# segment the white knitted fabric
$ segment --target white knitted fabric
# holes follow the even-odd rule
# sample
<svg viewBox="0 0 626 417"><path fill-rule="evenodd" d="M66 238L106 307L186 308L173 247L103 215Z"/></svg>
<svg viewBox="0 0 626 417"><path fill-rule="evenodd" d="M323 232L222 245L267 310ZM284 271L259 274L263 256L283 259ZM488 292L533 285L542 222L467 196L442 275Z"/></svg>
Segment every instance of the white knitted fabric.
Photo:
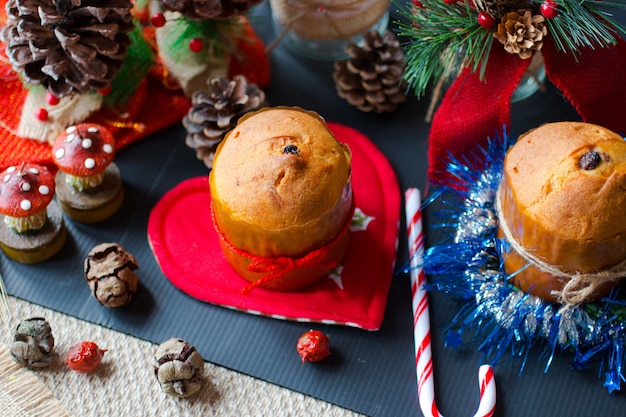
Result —
<svg viewBox="0 0 626 417"><path fill-rule="evenodd" d="M205 366L205 386L198 395L185 399L177 399L163 394L153 374L151 360L157 345L21 300L10 296L9 301L14 323L33 316L45 317L51 325L55 339L55 350L60 357L48 368L32 372L52 393L73 417L134 416L182 417L221 416L270 416L275 417L304 416L355 417L359 414L249 376L208 363ZM61 361L70 346L82 340L94 340L102 349L108 349L101 366L94 373L80 374L69 369ZM0 400L0 416L6 416ZM9 343L7 338L3 337L3 343Z"/></svg>

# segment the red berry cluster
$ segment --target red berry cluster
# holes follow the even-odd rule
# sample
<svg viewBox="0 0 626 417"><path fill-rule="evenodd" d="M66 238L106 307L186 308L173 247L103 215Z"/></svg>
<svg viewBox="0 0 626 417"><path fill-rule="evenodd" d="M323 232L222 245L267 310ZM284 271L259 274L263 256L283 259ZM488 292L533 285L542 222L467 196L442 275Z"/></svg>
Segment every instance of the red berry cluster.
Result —
<svg viewBox="0 0 626 417"><path fill-rule="evenodd" d="M555 1L551 0L546 0L541 4L540 9L541 12L543 16L547 19L551 19L556 17L559 13L558 6Z"/></svg>
<svg viewBox="0 0 626 417"><path fill-rule="evenodd" d="M546 0L540 5L540 10L543 16L547 19L551 19L556 17L559 13L558 6L554 0ZM477 18L479 25L486 29L492 29L496 22L493 16L483 11L478 14L478 18ZM448 4L452 4L456 2L456 0L442 0Z"/></svg>
<svg viewBox="0 0 626 417"><path fill-rule="evenodd" d="M150 21L152 25L156 28L163 27L166 23L166 18L163 13L157 12L150 17ZM201 51L204 47L204 43L202 39L198 38L194 38L189 41L188 47L192 52L197 53Z"/></svg>
<svg viewBox="0 0 626 417"><path fill-rule="evenodd" d="M45 122L49 119L49 113L47 109L43 107L40 107L35 110L35 115L36 119L40 121ZM46 103L50 106L55 106L59 104L60 98L56 96L51 92L47 92L46 97ZM112 89L111 85L109 85L102 89L98 90L98 93L104 96L109 95Z"/></svg>

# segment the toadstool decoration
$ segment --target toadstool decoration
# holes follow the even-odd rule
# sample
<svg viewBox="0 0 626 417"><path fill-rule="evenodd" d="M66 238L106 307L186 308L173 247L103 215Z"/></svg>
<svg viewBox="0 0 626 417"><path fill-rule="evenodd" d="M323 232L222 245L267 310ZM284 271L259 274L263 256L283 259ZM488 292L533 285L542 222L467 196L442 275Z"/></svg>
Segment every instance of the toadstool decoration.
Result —
<svg viewBox="0 0 626 417"><path fill-rule="evenodd" d="M66 231L61 211L53 200L55 193L55 185L54 176L45 167L30 163L24 163L19 166L10 166L0 174L0 214L5 215L0 228L0 248L11 259L24 263L33 263L45 260L57 253L62 247L66 239Z"/></svg>
<svg viewBox="0 0 626 417"><path fill-rule="evenodd" d="M106 127L91 123L82 123L67 128L54 142L52 150L53 161L59 168L56 178L57 196L61 206L68 216L75 220L86 223L93 223L104 220L116 212L123 200L123 190L121 176L118 168L113 161L115 156L115 140L112 134Z"/></svg>

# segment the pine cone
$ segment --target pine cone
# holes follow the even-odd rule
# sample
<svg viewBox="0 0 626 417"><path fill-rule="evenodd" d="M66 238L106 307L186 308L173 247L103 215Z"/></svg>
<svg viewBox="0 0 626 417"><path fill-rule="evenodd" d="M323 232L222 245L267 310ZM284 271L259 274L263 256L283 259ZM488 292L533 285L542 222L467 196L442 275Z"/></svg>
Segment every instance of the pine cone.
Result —
<svg viewBox="0 0 626 417"><path fill-rule="evenodd" d="M202 357L194 347L184 340L176 338L172 338L161 344L155 352L153 366L155 375L160 385L163 392L168 395L178 397L187 397L192 395L199 391L203 384L204 368L204 362Z"/></svg>
<svg viewBox="0 0 626 417"><path fill-rule="evenodd" d="M208 81L209 91L198 91L191 95L192 105L182 122L187 130L186 145L195 150L197 158L203 161L208 168L212 168L212 164L215 151L227 132L233 128L241 116L248 112L261 108L265 103L265 93L255 84L249 84L244 75L237 75L231 80L225 77L218 77L212 78Z"/></svg>
<svg viewBox="0 0 626 417"><path fill-rule="evenodd" d="M43 85L57 97L63 97L75 92L85 93L92 89L99 89L107 87L121 66L129 47L130 41L127 33L133 29L131 10L132 4L130 0L83 1L79 0L9 0L6 6L8 20L0 35L14 70L22 74L26 83L37 85Z"/></svg>
<svg viewBox="0 0 626 417"><path fill-rule="evenodd" d="M543 45L543 39L547 34L547 30L544 17L540 14L533 15L530 10L519 10L516 12L511 12L506 14L501 20L494 35L494 37L503 44L506 51L512 54L517 54L523 59L528 59L532 57L533 51L537 51L541 49Z"/></svg>
<svg viewBox="0 0 626 417"><path fill-rule="evenodd" d="M12 345L10 350L11 354L15 361L30 368L41 368L50 365L55 356L53 350L55 342L50 325L44 318L36 317L23 320L16 328Z"/></svg>
<svg viewBox="0 0 626 417"><path fill-rule="evenodd" d="M138 289L139 279L134 270L139 268L136 258L117 243L102 243L92 248L84 262L84 274L93 296L103 305L110 308L120 307L129 303Z"/></svg>
<svg viewBox="0 0 626 417"><path fill-rule="evenodd" d="M338 95L352 105L365 112L385 113L395 111L400 103L406 101L406 82L404 78L405 69L404 54L396 37L390 30L383 35L376 31L367 33L364 37L364 43L363 47L351 42L346 48L349 59L335 61L333 77Z"/></svg>
<svg viewBox="0 0 626 417"><path fill-rule="evenodd" d="M187 17L194 20L201 21L211 19L227 19L246 14L249 8L262 2L264 0L161 0L163 7L167 10L178 12Z"/></svg>

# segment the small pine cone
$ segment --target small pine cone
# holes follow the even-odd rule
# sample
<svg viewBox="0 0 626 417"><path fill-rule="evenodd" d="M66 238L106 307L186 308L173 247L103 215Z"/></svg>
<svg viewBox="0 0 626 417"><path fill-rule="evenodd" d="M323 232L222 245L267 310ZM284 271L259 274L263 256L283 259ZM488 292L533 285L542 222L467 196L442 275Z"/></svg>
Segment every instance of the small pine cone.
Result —
<svg viewBox="0 0 626 417"><path fill-rule="evenodd" d="M209 91L196 91L192 96L192 106L182 121L187 131L186 145L195 150L197 158L203 161L208 168L212 168L213 157L217 147L228 131L234 127L241 116L248 112L261 108L265 103L265 93L255 84L249 84L243 75L237 75L231 80L225 77L218 77L212 78L208 81Z"/></svg>
<svg viewBox="0 0 626 417"><path fill-rule="evenodd" d="M494 35L495 38L504 45L504 49L511 54L517 54L523 59L528 59L532 57L533 51L537 51L541 49L543 45L543 39L547 34L547 30L544 17L540 14L533 15L530 10L519 10L516 12L511 12L506 14L501 20Z"/></svg>
<svg viewBox="0 0 626 417"><path fill-rule="evenodd" d="M34 317L23 320L17 327L14 336L10 351L15 361L32 369L45 367L50 365L55 356L52 352L54 347L55 342L50 325L44 318Z"/></svg>
<svg viewBox="0 0 626 417"><path fill-rule="evenodd" d="M176 338L172 338L161 344L156 350L153 364L155 375L160 385L161 389L165 394L176 397L187 397L192 395L199 391L202 386L204 373L204 360L194 347L184 340Z"/></svg>
<svg viewBox="0 0 626 417"><path fill-rule="evenodd" d="M246 14L250 7L260 3L264 0L161 0L163 7L167 10L178 12L191 19L198 21L202 21L210 19L227 19Z"/></svg>
<svg viewBox="0 0 626 417"><path fill-rule="evenodd" d="M136 292L138 287L139 280L134 270L140 268L134 256L127 252L123 247L116 243L103 243L94 247L89 253L84 262L84 274L93 296L103 305L110 308L120 307L129 303Z"/></svg>
<svg viewBox="0 0 626 417"><path fill-rule="evenodd" d="M85 1L81 0L9 0L6 5L7 15L7 22L0 34L0 38L6 45L6 52L15 71L21 74L27 83L44 86L57 97L63 97L75 93L83 93L107 87L121 66L130 45L129 33L134 27L131 14L132 4L130 0Z"/></svg>
<svg viewBox="0 0 626 417"><path fill-rule="evenodd" d="M364 35L364 45L360 46L351 42L346 48L349 59L335 61L333 77L338 95L362 111L380 113L393 112L397 109L398 105L406 100L406 81L404 80L405 68L404 54L396 37L391 31L386 31L383 36L375 30Z"/></svg>

